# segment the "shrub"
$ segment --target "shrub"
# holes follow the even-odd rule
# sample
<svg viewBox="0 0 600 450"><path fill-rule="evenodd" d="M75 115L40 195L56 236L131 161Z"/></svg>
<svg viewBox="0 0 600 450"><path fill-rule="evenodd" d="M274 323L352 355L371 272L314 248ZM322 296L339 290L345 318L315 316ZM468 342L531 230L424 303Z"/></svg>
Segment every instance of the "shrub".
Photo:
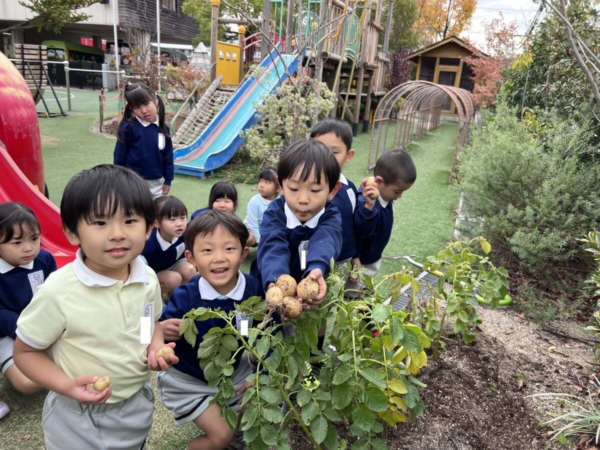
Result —
<svg viewBox="0 0 600 450"><path fill-rule="evenodd" d="M469 202L469 215L482 218L483 233L495 245L514 254L533 273L551 273L556 266L573 262L583 254L576 240L590 229L596 229L600 221L599 172L597 149L590 144L593 137L588 124L578 126L550 118L546 123L550 123L543 132L532 136L527 125L517 121L515 113L502 101L492 119L482 128L474 131L472 144L460 157L462 185Z"/></svg>

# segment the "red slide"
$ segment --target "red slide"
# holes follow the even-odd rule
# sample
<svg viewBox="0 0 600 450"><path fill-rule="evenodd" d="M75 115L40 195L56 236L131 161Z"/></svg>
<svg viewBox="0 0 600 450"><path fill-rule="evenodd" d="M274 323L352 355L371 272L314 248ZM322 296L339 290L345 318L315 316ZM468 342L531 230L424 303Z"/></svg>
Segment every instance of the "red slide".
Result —
<svg viewBox="0 0 600 450"><path fill-rule="evenodd" d="M75 259L76 248L69 243L62 230L62 225L59 209L41 194L45 186L40 134L36 106L26 83L12 63L0 52L0 203L9 202L21 202L33 209L41 225L42 231L42 246L54 256L59 268Z"/></svg>

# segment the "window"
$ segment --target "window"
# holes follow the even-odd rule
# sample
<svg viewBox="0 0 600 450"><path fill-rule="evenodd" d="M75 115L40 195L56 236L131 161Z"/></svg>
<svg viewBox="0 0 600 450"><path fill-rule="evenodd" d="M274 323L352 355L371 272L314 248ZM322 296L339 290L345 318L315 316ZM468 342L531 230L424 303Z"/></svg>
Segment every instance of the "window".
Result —
<svg viewBox="0 0 600 450"><path fill-rule="evenodd" d="M460 64L460 59L456 58L440 58L440 65L451 66L459 66Z"/></svg>
<svg viewBox="0 0 600 450"><path fill-rule="evenodd" d="M176 0L162 0L162 8L174 11L178 10L177 9L177 4Z"/></svg>
<svg viewBox="0 0 600 450"><path fill-rule="evenodd" d="M436 63L436 58L432 57L421 57L421 65L419 77L419 80L433 82L434 80L435 67Z"/></svg>
<svg viewBox="0 0 600 450"><path fill-rule="evenodd" d="M462 67L462 71L460 80L459 87L468 91L472 92L474 88L474 82L472 78L474 74L470 65L463 63Z"/></svg>

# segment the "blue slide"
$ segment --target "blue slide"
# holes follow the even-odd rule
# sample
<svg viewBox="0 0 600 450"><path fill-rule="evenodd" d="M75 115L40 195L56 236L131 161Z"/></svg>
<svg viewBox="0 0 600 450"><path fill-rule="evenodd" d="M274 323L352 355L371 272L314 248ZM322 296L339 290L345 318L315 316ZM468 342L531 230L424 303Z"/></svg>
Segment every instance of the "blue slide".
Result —
<svg viewBox="0 0 600 450"><path fill-rule="evenodd" d="M297 57L293 55L281 55L276 52L272 52L262 62L259 67L263 69L257 77L251 76L247 78L197 139L191 145L174 150L175 173L201 177L228 162L244 142L245 137L240 136L241 132L255 125L259 119L255 109L256 103L262 103L264 96L273 92L288 76L296 71L297 65Z"/></svg>

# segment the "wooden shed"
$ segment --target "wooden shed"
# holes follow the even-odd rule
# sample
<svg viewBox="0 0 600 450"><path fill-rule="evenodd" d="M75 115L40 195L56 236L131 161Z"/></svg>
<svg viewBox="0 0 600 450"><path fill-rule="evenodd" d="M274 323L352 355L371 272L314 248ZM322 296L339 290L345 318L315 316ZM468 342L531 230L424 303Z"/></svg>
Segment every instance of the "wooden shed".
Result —
<svg viewBox="0 0 600 450"><path fill-rule="evenodd" d="M453 35L417 51L407 56L407 59L417 64L416 79L449 86L458 87L466 90L472 93L474 86L472 79L473 73L470 67L460 59L473 55L477 50L458 37ZM442 109L444 115L456 115L456 110L452 102L448 99ZM478 52L482 55L487 56L482 52Z"/></svg>

